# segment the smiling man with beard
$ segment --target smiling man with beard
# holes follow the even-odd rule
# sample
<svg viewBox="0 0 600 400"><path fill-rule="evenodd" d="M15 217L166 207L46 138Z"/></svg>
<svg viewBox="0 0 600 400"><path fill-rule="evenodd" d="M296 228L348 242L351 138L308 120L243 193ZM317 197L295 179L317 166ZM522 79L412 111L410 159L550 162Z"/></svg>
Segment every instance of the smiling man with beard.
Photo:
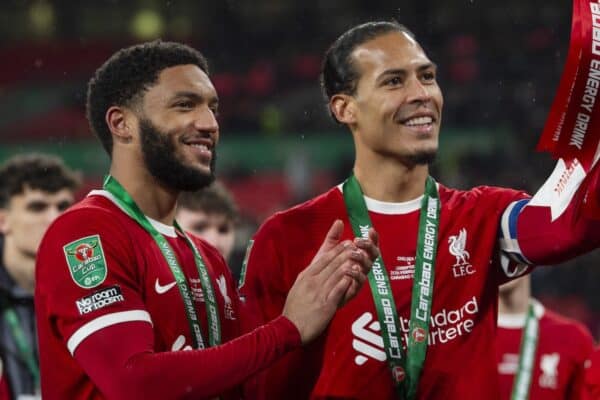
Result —
<svg viewBox="0 0 600 400"><path fill-rule="evenodd" d="M291 350L314 339L323 330L337 308L357 294L377 253L375 231L370 231L368 240L339 240L344 224L334 221L317 252L297 280L279 317L259 328L239 338L241 314L238 297L227 266L216 248L182 230L174 219L177 197L182 190L200 190L214 180L215 151L219 136L217 94L209 78L206 61L199 52L181 44L156 41L120 50L98 69L88 85L87 115L93 130L112 159L103 189L94 191L51 224L37 255L35 298L39 341L42 395L45 400L84 399L157 399L203 398L240 399L239 385L247 378Z"/></svg>
<svg viewBox="0 0 600 400"><path fill-rule="evenodd" d="M149 119L145 118L140 120L140 135L142 152L145 164L150 174L162 182L168 182L170 186L177 188L183 191L192 191L206 187L212 183L215 179L216 154L216 148L209 141L205 141L200 140L197 146L204 146L205 149L198 150L202 157L209 158L210 168L210 173L203 173L187 166L180 161L177 157L176 148L171 135L167 133L160 132L158 128L154 126ZM182 139L184 144L189 145L195 140L193 136ZM208 146L212 146L210 152Z"/></svg>
<svg viewBox="0 0 600 400"><path fill-rule="evenodd" d="M600 224L577 214L577 204L587 192L595 195L600 189L594 183L600 167L579 188L561 216L551 218L549 207L532 206L528 195L511 189L483 186L464 191L448 188L429 176L429 164L437 151L444 99L436 78L436 67L408 29L396 22L372 22L353 27L339 37L326 52L321 73L322 87L332 118L349 129L355 144L355 161L352 175L344 183L305 203L277 214L266 221L254 237L239 291L260 323L280 314L289 288L318 247L332 220L341 219L345 222L344 238L363 235L373 226L380 235L381 258L375 260L369 282L347 306L337 312L321 339L284 357L247 385L247 398L258 399L492 399L498 392L494 350L498 285L530 271L530 264L553 264L600 246ZM501 255L526 265L518 268Z"/></svg>

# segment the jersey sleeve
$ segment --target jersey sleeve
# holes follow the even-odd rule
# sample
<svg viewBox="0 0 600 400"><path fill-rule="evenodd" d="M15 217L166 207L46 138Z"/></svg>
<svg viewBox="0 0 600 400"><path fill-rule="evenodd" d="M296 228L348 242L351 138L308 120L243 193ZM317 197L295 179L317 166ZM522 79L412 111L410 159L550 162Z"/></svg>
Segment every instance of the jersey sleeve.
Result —
<svg viewBox="0 0 600 400"><path fill-rule="evenodd" d="M515 207L526 203L529 201L530 196L525 192L512 189L486 186L476 187L470 192L476 195L476 206L482 208L487 222L496 224L492 233L497 239L496 247L492 256L492 268L497 278L498 283L500 284L529 272L532 267L527 263L516 257L512 254L515 241L506 235L511 222L508 218Z"/></svg>
<svg viewBox="0 0 600 400"><path fill-rule="evenodd" d="M43 313L53 324L53 328L72 354L87 337L112 325L134 321L144 322L150 326L151 322L150 316L144 307L139 286L139 271L133 268L137 263L131 250L134 245L123 229L107 212L79 209L67 213L52 226L45 237L38 253L36 269L36 304L43 308Z"/></svg>
<svg viewBox="0 0 600 400"><path fill-rule="evenodd" d="M245 310L245 320L242 325L245 332L274 318L281 313L294 277L284 259L285 249L285 240L279 240L283 237L281 217L277 214L264 223L253 237L252 245L248 247L246 259L245 275L241 277L239 291L244 303ZM287 374L289 360L298 357L298 350L289 354L273 368L255 375L244 384L244 397L250 399L266 399L270 397L268 388L280 379L278 373Z"/></svg>
<svg viewBox="0 0 600 400"><path fill-rule="evenodd" d="M244 331L248 331L269 321L281 313L289 290L291 285L284 280L285 273L278 246L277 239L281 233L279 229L279 223L277 219L272 218L261 227L252 239L252 244L248 246L244 273L241 277L239 289L240 295L244 302L245 314L242 324Z"/></svg>
<svg viewBox="0 0 600 400"><path fill-rule="evenodd" d="M503 253L514 263L543 265L556 264L577 256L600 246L600 220L591 218L581 211L582 205L593 194L598 195L600 189L597 185L600 168L597 168L577 185L571 188L573 195L560 197L549 193L570 189L563 187L562 179L568 179L563 176L556 171L561 171L560 162L557 169L543 186L533 199L515 201L508 206L502 216L500 239L500 246ZM505 271L511 278L511 271Z"/></svg>
<svg viewBox="0 0 600 400"><path fill-rule="evenodd" d="M195 350L155 353L152 348L153 334L152 330L147 324L133 323L115 325L105 330L102 335L91 335L76 351L75 358L107 398L119 400L139 399L156 400L171 398L202 399L216 397L240 385L252 375L268 366L284 354L300 345L300 336L296 328L289 320L282 316L251 332L221 345L201 350Z"/></svg>

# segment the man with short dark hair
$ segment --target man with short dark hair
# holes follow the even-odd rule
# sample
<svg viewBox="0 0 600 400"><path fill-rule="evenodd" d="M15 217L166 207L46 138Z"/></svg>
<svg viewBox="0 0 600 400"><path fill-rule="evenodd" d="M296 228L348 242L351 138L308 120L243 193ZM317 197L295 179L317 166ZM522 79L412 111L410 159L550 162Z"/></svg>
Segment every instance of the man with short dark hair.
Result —
<svg viewBox="0 0 600 400"><path fill-rule="evenodd" d="M39 392L39 375L33 299L35 258L43 235L51 223L74 202L74 194L80 183L80 177L65 166L59 158L39 154L27 154L13 157L0 166L0 310L0 358L3 364L3 374L9 385L12 400L25 395L33 395Z"/></svg>
<svg viewBox="0 0 600 400"><path fill-rule="evenodd" d="M345 221L344 237L359 236L374 226L380 236L381 257L376 260L367 286L345 307L337 312L321 340L291 353L259 375L247 388L250 398L271 399L489 399L498 393L494 345L496 327L498 286L531 270L531 265L557 263L600 246L600 225L577 212L584 196L600 196L600 189L593 183L600 170L597 164L586 181L574 187L574 197L558 215L552 215L549 207L536 205L527 194L509 189L485 186L463 191L446 187L429 176L429 164L436 156L444 100L437 79L437 68L407 28L394 22L371 22L354 27L340 36L326 52L321 75L322 88L332 117L351 131L355 147L354 173L346 182L309 201L270 217L254 236L241 291L251 312L264 321L280 313L288 288L319 244L319 239L334 219Z"/></svg>
<svg viewBox="0 0 600 400"><path fill-rule="evenodd" d="M236 289L222 256L210 244L183 231L174 219L179 192L202 189L213 181L219 129L217 120L218 98L202 54L183 44L155 41L120 50L98 69L88 85L87 114L92 128L111 158L110 171L101 190L95 190L55 221L41 244L36 271L36 308L39 338L42 393L45 400L84 399L240 399L239 384L289 351L315 339L324 328L337 308L356 294L377 253L375 233L371 229L369 239L338 241L344 224L336 220L322 239L322 246L291 289L282 315L239 338L241 313Z"/></svg>
<svg viewBox="0 0 600 400"><path fill-rule="evenodd" d="M183 192L178 199L176 218L182 228L202 238L218 249L222 256L229 262L235 244L236 234L236 227L239 217L237 206L230 194L222 183L215 181L209 186L196 192Z"/></svg>

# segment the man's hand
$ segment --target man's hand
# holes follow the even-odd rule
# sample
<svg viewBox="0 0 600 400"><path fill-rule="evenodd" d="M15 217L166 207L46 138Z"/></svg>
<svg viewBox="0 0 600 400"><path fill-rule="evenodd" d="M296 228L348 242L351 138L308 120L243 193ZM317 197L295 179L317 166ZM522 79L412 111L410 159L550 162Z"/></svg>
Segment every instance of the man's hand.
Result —
<svg viewBox="0 0 600 400"><path fill-rule="evenodd" d="M368 258L367 263L369 269L364 271L365 277L369 272L373 263L379 255L378 242L378 236L376 232L373 228L369 228L369 239L361 238L354 238L354 245L363 251L364 256ZM362 286L363 285L356 280L352 280L350 285L343 297L341 305L345 304L357 295Z"/></svg>
<svg viewBox="0 0 600 400"><path fill-rule="evenodd" d="M372 229L369 233L369 239L357 239L353 242L349 241L339 242L343 231L343 223L336 219L326 236L321 247L308 267L299 274L294 284L290 290L282 313L295 324L300 333L303 344L311 341L323 331L333 316L337 308L356 295L364 282L374 260L378 256L377 243L377 235Z"/></svg>

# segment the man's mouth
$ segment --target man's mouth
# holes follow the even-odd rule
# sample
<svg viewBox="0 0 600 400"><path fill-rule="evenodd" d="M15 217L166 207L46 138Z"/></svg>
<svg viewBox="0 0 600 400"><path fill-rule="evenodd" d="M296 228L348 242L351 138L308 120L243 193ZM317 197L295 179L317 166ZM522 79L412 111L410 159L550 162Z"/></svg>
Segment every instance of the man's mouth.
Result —
<svg viewBox="0 0 600 400"><path fill-rule="evenodd" d="M404 126L419 135L423 134L428 135L433 132L434 123L436 122L436 118L432 115L426 114L421 114L419 115L415 115L408 118L400 121L400 124Z"/></svg>
<svg viewBox="0 0 600 400"><path fill-rule="evenodd" d="M201 160L205 162L210 162L212 155L213 144L211 140L207 138L199 138L197 139L188 139L183 141L183 144L190 147L195 155Z"/></svg>
<svg viewBox="0 0 600 400"><path fill-rule="evenodd" d="M197 148L201 150L209 151L210 150L208 146L204 144L188 144L191 146L195 148Z"/></svg>
<svg viewBox="0 0 600 400"><path fill-rule="evenodd" d="M424 127L429 126L433 124L434 120L431 116L422 116L418 117L413 117L401 123L404 125L410 127Z"/></svg>

